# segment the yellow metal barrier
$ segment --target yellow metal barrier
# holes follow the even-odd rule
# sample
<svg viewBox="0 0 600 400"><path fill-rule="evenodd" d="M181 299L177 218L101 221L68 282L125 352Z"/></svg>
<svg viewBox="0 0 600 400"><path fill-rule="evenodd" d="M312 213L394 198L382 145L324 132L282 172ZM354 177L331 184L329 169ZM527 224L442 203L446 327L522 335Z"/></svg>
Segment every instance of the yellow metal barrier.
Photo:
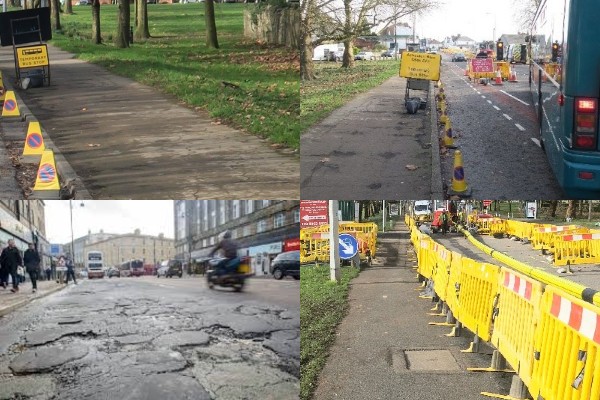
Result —
<svg viewBox="0 0 600 400"><path fill-rule="evenodd" d="M531 243L534 249L538 250L543 249L550 249L554 247L554 243L557 233L585 233L589 232L589 228L583 228L575 225L561 226L545 225L540 227L535 227L532 232Z"/></svg>
<svg viewBox="0 0 600 400"><path fill-rule="evenodd" d="M589 233L585 234L566 234L554 241L554 264L560 266L578 264L587 264L600 262L600 234L596 233Z"/></svg>
<svg viewBox="0 0 600 400"><path fill-rule="evenodd" d="M419 274L428 279L431 279L433 274L433 268L435 264L435 257L434 252L432 248L435 243L427 235L423 235L420 242L419 253L420 251L419 263L417 271Z"/></svg>
<svg viewBox="0 0 600 400"><path fill-rule="evenodd" d="M597 375L600 368L600 309L554 288L547 288L542 298L540 320L539 324L536 329L535 338L533 373L529 389L534 399L555 400L587 400L600 399L600 380Z"/></svg>
<svg viewBox="0 0 600 400"><path fill-rule="evenodd" d="M446 294L449 278L449 274L451 263L451 259L452 253L443 246L439 244L434 244L434 259L435 263L433 267L432 276L434 283L434 290L438 296L442 301L446 301Z"/></svg>
<svg viewBox="0 0 600 400"><path fill-rule="evenodd" d="M498 285L498 295L496 309L496 316L494 322L491 341L527 386L530 382L532 373L533 359L534 332L539 312L539 307L543 289L543 284L507 268L501 268Z"/></svg>
<svg viewBox="0 0 600 400"><path fill-rule="evenodd" d="M461 269L463 258L461 254L453 251L451 253L451 261L450 270L446 292L446 303L452 312L459 309L460 304L459 301Z"/></svg>
<svg viewBox="0 0 600 400"><path fill-rule="evenodd" d="M492 317L500 267L491 264L483 263L467 258L463 257L460 269L458 305L458 309L452 310L455 317L480 338L485 341L489 341L491 337Z"/></svg>

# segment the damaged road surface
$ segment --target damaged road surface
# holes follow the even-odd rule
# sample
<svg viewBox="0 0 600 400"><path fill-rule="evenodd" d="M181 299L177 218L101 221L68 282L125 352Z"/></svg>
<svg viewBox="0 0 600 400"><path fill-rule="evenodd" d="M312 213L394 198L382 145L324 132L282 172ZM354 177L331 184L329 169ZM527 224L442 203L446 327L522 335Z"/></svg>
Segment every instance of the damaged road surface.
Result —
<svg viewBox="0 0 600 400"><path fill-rule="evenodd" d="M120 400L155 399L295 399L299 397L300 351L299 283L295 281L252 280L244 293L208 290L201 279L190 278L164 284L149 278L88 281L32 303L0 319L0 400L17 400L116 399Z"/></svg>

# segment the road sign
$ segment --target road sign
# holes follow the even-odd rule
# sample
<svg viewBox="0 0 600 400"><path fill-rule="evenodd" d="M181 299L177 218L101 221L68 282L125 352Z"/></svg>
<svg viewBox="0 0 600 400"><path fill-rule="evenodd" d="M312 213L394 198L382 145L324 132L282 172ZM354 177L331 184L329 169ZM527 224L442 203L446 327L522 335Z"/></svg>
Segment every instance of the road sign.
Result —
<svg viewBox="0 0 600 400"><path fill-rule="evenodd" d="M48 66L49 64L48 56L47 51L47 46L44 44L40 45L30 46L24 47L20 47L16 49L18 64L19 68L28 68L44 66Z"/></svg>
<svg viewBox="0 0 600 400"><path fill-rule="evenodd" d="M493 200L483 200L483 203L484 207L489 207L491 205L492 201Z"/></svg>
<svg viewBox="0 0 600 400"><path fill-rule="evenodd" d="M489 73L494 72L493 61L491 58L485 58L477 59L479 58L475 58L471 60L471 68L473 72L478 73Z"/></svg>
<svg viewBox="0 0 600 400"><path fill-rule="evenodd" d="M52 165L48 163L41 165L39 168L38 177L41 182L46 183L51 182L55 177L56 176L56 172L53 165Z"/></svg>
<svg viewBox="0 0 600 400"><path fill-rule="evenodd" d="M10 99L5 102L5 107L7 111L14 111L16 107L16 103L14 100Z"/></svg>
<svg viewBox="0 0 600 400"><path fill-rule="evenodd" d="M425 53L409 52L404 52L402 55L399 77L438 81L440 77L441 55Z"/></svg>
<svg viewBox="0 0 600 400"><path fill-rule="evenodd" d="M314 227L322 225L328 224L328 200L301 200L300 205L300 228L305 228Z"/></svg>
<svg viewBox="0 0 600 400"><path fill-rule="evenodd" d="M27 142L30 147L34 149L36 149L42 146L43 142L42 136L38 133L30 133L27 138Z"/></svg>
<svg viewBox="0 0 600 400"><path fill-rule="evenodd" d="M345 260L350 259L356 255L358 251L358 242L354 237L349 234L339 234L339 248L340 258Z"/></svg>
<svg viewBox="0 0 600 400"><path fill-rule="evenodd" d="M51 244L50 247L50 251L51 255L59 255L60 251L60 245L58 244Z"/></svg>

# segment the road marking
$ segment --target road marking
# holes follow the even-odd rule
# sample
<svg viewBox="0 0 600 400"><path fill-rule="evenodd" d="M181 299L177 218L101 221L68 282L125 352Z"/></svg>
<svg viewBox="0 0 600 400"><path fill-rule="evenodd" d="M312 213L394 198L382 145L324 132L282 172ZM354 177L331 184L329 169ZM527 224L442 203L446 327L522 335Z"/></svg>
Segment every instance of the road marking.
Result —
<svg viewBox="0 0 600 400"><path fill-rule="evenodd" d="M536 138L531 138L531 139L537 146L541 148L541 145L540 141Z"/></svg>
<svg viewBox="0 0 600 400"><path fill-rule="evenodd" d="M484 100L486 97L487 96L481 95L481 96Z"/></svg>
<svg viewBox="0 0 600 400"><path fill-rule="evenodd" d="M508 115L506 114L503 114L505 118L509 120L509 121L513 119Z"/></svg>
<svg viewBox="0 0 600 400"><path fill-rule="evenodd" d="M488 103L491 104L492 104L492 101L491 100L487 100Z"/></svg>
<svg viewBox="0 0 600 400"><path fill-rule="evenodd" d="M519 124L515 123L515 126L521 131L525 131L526 129Z"/></svg>
<svg viewBox="0 0 600 400"><path fill-rule="evenodd" d="M492 107L498 111L501 111L501 109L497 106L493 105L495 106Z"/></svg>
<svg viewBox="0 0 600 400"><path fill-rule="evenodd" d="M527 106L529 106L529 104L525 102L510 94L503 90L501 90L499 91L514 99Z"/></svg>

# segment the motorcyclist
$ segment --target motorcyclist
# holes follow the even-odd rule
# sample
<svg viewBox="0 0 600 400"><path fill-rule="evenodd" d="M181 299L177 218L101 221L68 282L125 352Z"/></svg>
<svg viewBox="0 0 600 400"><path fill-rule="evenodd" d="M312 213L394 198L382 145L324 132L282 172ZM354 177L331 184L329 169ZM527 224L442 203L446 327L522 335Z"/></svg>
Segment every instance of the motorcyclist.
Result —
<svg viewBox="0 0 600 400"><path fill-rule="evenodd" d="M237 252L238 252L238 243L231 238L231 232L227 230L221 233L219 242L208 255L211 257L219 250L224 258L217 268L217 275L221 277L227 274L231 275L235 274L240 262Z"/></svg>

